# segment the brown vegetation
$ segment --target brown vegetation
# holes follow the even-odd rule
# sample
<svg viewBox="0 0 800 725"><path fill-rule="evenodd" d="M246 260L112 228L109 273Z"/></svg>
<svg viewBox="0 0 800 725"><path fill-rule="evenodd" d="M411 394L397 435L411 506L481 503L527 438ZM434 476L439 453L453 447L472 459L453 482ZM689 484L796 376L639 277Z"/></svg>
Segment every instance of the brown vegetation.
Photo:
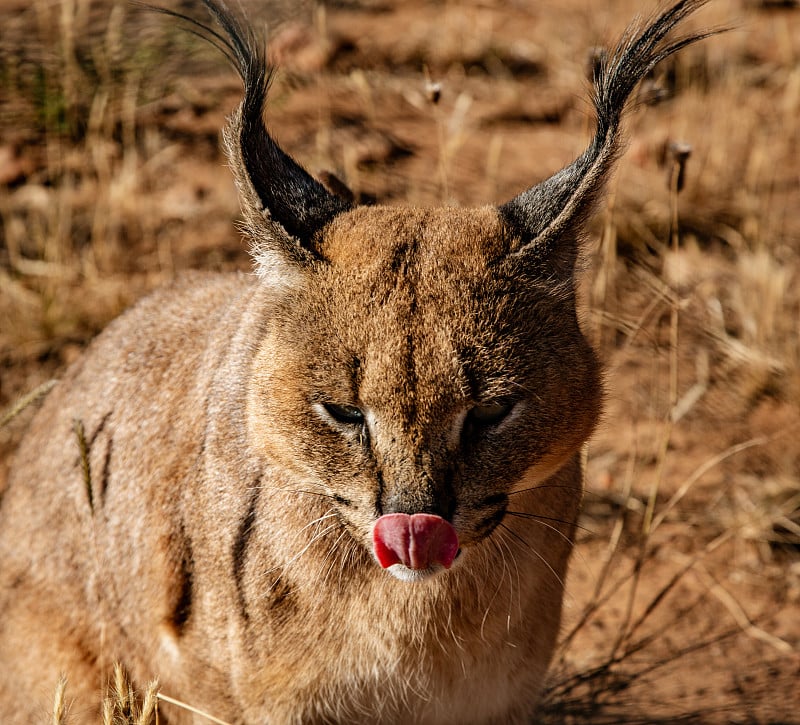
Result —
<svg viewBox="0 0 800 725"><path fill-rule="evenodd" d="M735 24L734 30L681 54L641 89L641 107L629 116L629 144L588 252L585 324L608 365L607 413L589 448L585 514L570 576L564 641L542 717L547 722L800 722L800 224L800 12L793 3L717 0L691 21L695 27ZM15 402L52 378L119 312L147 291L190 268L247 270L251 262L232 225L238 211L235 190L223 163L217 134L241 94L235 75L204 44L157 17L114 0L0 0L0 411L0 492L6 460L31 413ZM284 147L316 175L341 179L358 198L391 202L477 204L502 201L576 157L591 132L590 107L583 101L593 49L614 38L643 4L630 0L601 4L577 0L531 3L355 0L314 6L252 4L251 16L270 22L273 52L282 69L273 89L269 124Z"/></svg>

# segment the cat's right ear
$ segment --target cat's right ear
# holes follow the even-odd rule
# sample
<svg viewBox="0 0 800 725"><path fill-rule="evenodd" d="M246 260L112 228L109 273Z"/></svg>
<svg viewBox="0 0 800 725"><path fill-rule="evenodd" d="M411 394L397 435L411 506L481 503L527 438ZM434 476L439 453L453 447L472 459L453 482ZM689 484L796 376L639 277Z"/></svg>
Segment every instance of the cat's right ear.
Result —
<svg viewBox="0 0 800 725"><path fill-rule="evenodd" d="M265 48L250 27L242 23L221 0L203 0L204 5L222 30L219 32L195 20L167 10L161 11L189 22L197 34L213 43L236 67L244 82L244 99L231 117L223 135L225 149L237 184L244 220L244 230L251 241L251 252L260 276L275 279L284 274L291 277L291 271L324 260L319 247L319 232L337 215L351 208L350 202L331 193L282 150L269 134L264 123L264 109L273 71L267 62Z"/></svg>

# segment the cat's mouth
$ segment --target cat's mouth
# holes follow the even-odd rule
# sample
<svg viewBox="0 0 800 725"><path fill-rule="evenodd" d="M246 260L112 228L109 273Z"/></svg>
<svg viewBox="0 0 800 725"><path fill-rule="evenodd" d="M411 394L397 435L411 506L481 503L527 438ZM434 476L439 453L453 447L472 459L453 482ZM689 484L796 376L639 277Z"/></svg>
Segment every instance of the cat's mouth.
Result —
<svg viewBox="0 0 800 725"><path fill-rule="evenodd" d="M406 582L417 582L432 578L442 574L448 570L444 566L437 564L425 569L412 569L402 564L397 563L386 568L386 571L397 579ZM460 548L453 562L454 567L459 560L461 553Z"/></svg>
<svg viewBox="0 0 800 725"><path fill-rule="evenodd" d="M427 578L450 568L460 553L459 540L456 530L450 523L438 515L423 513L412 514L398 513L391 513L382 516L375 522L372 533L373 545L373 553L379 564L397 578L406 581L416 581Z"/></svg>

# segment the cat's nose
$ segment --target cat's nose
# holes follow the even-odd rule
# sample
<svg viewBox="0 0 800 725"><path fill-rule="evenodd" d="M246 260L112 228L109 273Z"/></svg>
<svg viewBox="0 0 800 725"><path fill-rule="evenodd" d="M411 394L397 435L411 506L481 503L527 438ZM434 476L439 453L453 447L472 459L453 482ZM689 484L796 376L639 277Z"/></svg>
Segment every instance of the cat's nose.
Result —
<svg viewBox="0 0 800 725"><path fill-rule="evenodd" d="M416 472L409 476L397 475L398 481L394 486L386 486L381 497L379 514L406 514L412 516L416 514L428 514L437 516L448 521L452 521L456 506L452 483L446 476L436 481L428 474Z"/></svg>

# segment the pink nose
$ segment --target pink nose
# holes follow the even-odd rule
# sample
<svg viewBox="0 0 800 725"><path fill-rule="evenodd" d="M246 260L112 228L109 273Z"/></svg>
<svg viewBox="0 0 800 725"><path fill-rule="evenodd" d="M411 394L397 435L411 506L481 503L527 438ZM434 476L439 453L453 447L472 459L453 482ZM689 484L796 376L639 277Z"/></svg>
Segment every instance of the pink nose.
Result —
<svg viewBox="0 0 800 725"><path fill-rule="evenodd" d="M373 531L374 552L383 569L399 563L413 570L425 570L437 563L449 569L459 549L458 535L452 525L438 515L420 513L411 515L402 513L392 513L380 517L375 524Z"/></svg>

